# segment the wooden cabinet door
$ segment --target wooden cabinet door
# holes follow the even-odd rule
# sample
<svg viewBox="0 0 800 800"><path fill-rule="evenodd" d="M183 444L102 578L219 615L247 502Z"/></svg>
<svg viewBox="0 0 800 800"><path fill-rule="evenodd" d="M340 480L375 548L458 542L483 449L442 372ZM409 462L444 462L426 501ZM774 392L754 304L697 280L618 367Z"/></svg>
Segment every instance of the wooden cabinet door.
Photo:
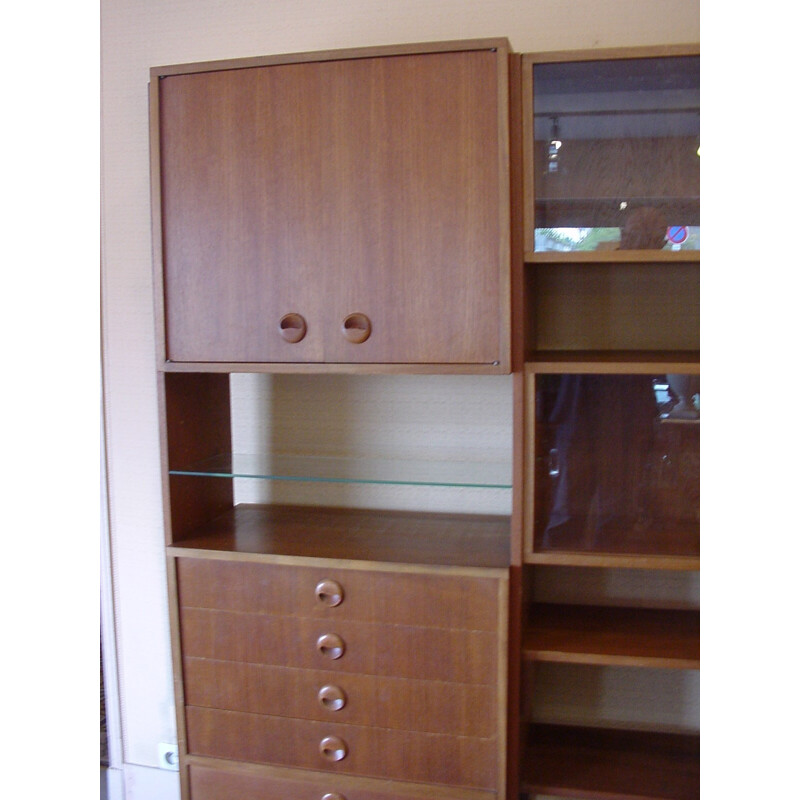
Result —
<svg viewBox="0 0 800 800"><path fill-rule="evenodd" d="M343 276L330 291L331 335L325 341L326 359L335 362L388 363L489 363L501 359L501 268L501 236L498 110L498 55L490 51L467 51L368 59L330 64L332 101L326 108L335 159L327 164L326 199L336 217L328 254L329 276ZM343 322L351 312L367 316L372 330L366 342L354 344L341 334Z"/></svg>
<svg viewBox="0 0 800 800"><path fill-rule="evenodd" d="M167 358L174 361L488 364L507 361L508 319L508 202L506 50L490 49L346 57L161 75L158 95L163 277ZM282 335L281 320L294 313L305 320L306 334L299 342L285 341L297 327L293 317Z"/></svg>
<svg viewBox="0 0 800 800"><path fill-rule="evenodd" d="M324 219L316 199L324 135L314 111L322 104L322 88L310 65L289 65L278 68L231 69L162 77L159 91L163 273L167 359L205 362L313 361L322 359L322 333L318 324L324 293L320 278L324 273L320 251ZM281 320L290 314L300 315L307 323L306 336L299 342L285 342L280 333Z"/></svg>

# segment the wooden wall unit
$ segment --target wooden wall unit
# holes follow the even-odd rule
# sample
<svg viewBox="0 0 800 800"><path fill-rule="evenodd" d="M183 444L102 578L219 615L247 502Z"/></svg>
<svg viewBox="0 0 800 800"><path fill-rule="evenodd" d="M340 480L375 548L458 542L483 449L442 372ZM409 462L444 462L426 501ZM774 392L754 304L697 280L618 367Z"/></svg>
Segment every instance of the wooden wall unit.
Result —
<svg viewBox="0 0 800 800"><path fill-rule="evenodd" d="M590 252L538 250L535 232L543 211L568 226L615 225L619 167L633 153L641 167L624 185L637 206L650 201L659 167L647 166L648 144L619 137L583 138L561 183L541 180L534 72L536 64L630 63L697 55L694 47L514 56L501 39L280 56L155 68L150 73L155 284L165 526L183 800L227 800L239 797L321 800L516 800L521 795L688 800L699 796L699 740L696 731L583 725L532 717L538 667L691 671L699 669L699 610L691 602L605 601L570 595L587 571L652 573L691 574L699 570L699 519L692 474L671 483L649 463L662 456L692 466L699 460L699 414L673 415L680 375L699 381L699 249L599 249ZM510 479L488 484L512 491L511 516L237 502L234 480L386 481L386 475L288 471L272 458L243 468L231 451L231 374L239 372L513 373L514 453ZM591 494L597 473L626 510L646 483L648 521L617 520L612 534L586 535L604 505L586 495L578 529L547 536L567 466L574 489ZM699 242L699 191L687 142L672 135L655 157L671 152L676 179L655 188ZM657 395L643 457L612 458L617 447L637 455L624 420L631 415L628 383L647 384ZM576 397L590 385L596 407L590 421L574 416L567 449L554 407L573 384L574 412L587 413ZM397 483L471 489L487 482L458 477L401 476ZM546 570L557 570L565 595L542 592ZM606 171L582 187L582 175L603 151Z"/></svg>

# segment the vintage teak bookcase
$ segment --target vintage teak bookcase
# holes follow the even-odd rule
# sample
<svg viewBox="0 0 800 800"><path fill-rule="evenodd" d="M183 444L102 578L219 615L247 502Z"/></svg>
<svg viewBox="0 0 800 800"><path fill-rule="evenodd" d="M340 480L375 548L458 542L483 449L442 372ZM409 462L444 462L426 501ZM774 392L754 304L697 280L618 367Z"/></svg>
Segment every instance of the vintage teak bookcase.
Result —
<svg viewBox="0 0 800 800"><path fill-rule="evenodd" d="M698 50L693 47L519 56L503 38L297 54L152 68L150 93L155 291L166 542L182 796L188 800L411 800L509 800L518 796L698 798L699 738L691 725L613 718L553 720L540 712L557 682L546 670L629 670L680 675L699 669L699 612L690 585L699 568L699 200L698 133ZM498 476L473 465L339 459L233 453L234 378L250 375L492 375L513 385L513 452ZM510 490L509 514L456 512L241 500L237 482L278 480ZM661 221L660 242L631 244L629 220L645 207ZM623 575L623 598L600 591L601 577Z"/></svg>

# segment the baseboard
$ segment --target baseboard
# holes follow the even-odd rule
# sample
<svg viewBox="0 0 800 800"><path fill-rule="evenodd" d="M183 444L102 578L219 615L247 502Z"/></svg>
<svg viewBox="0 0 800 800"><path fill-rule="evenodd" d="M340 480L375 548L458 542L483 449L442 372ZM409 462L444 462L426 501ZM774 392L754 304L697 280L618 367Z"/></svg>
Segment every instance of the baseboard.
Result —
<svg viewBox="0 0 800 800"><path fill-rule="evenodd" d="M101 768L101 800L180 800L180 787L178 773L168 770L125 764L122 769Z"/></svg>

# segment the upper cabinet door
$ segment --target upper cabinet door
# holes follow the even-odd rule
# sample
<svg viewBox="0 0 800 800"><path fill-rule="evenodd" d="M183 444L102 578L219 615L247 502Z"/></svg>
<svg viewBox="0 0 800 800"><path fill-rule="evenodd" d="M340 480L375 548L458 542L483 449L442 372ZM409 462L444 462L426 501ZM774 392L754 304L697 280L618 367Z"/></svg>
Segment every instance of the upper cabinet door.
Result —
<svg viewBox="0 0 800 800"><path fill-rule="evenodd" d="M510 251L508 80L508 47L495 41L459 49L436 49L432 52L360 51L291 60L154 70L156 202L161 234L156 247L161 270L167 360L182 362L296 362L473 365L509 367Z"/></svg>

